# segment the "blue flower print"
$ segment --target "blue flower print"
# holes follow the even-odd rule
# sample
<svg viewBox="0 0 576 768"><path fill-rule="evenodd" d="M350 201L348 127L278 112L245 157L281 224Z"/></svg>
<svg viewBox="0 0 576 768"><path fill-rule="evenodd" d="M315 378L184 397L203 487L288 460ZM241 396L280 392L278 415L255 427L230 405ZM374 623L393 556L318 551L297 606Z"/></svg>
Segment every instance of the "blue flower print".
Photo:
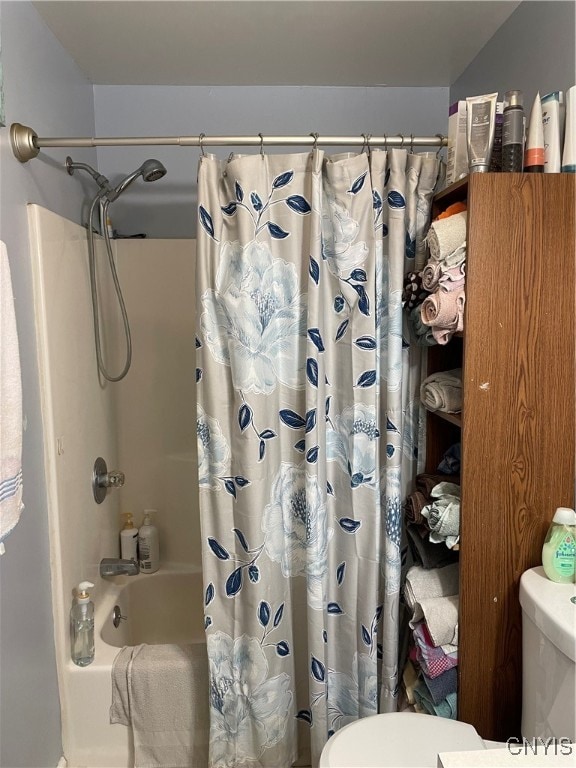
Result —
<svg viewBox="0 0 576 768"><path fill-rule="evenodd" d="M375 406L358 403L344 409L342 413L336 416L327 424L326 451L328 461L337 461L344 471L349 475L352 488L363 484L373 488L377 479L377 441L380 435L377 425Z"/></svg>
<svg viewBox="0 0 576 768"><path fill-rule="evenodd" d="M270 503L266 505L263 513L262 528L266 535L264 546L270 559L281 564L282 575L287 578L300 575L307 577L307 599L309 607L320 611L324 606L323 581L328 565L327 557L328 543L334 531L328 527L326 506L316 477L306 473L304 466L283 462L272 484Z"/></svg>
<svg viewBox="0 0 576 768"><path fill-rule="evenodd" d="M252 241L243 247L237 242L227 242L221 245L215 290L207 290L201 298L203 309L201 323L206 343L216 361L230 366L234 389L269 395L279 382L294 389L303 387L302 373L304 362L306 326L305 309L305 297L300 294L298 276L294 265L273 257L268 244Z"/></svg>
<svg viewBox="0 0 576 768"><path fill-rule="evenodd" d="M220 631L208 635L210 715L211 726L210 735L212 764L224 768L235 768L239 765L256 761L264 751L278 743L285 734L287 722L292 719L292 694L290 690L290 677L284 673L269 678L268 662L258 639L244 634L234 639Z"/></svg>
<svg viewBox="0 0 576 768"><path fill-rule="evenodd" d="M348 278L352 270L361 264L367 259L369 251L365 241L355 242L360 230L360 224L350 216L349 211L337 203L333 196L327 195L328 203L324 205L322 215L322 255L327 262L328 268L332 274L339 278Z"/></svg>
<svg viewBox="0 0 576 768"><path fill-rule="evenodd" d="M219 423L216 419L206 414L198 404L197 411L197 430L198 464L199 488L219 490L220 486L218 478L226 473L230 458L230 450Z"/></svg>
<svg viewBox="0 0 576 768"><path fill-rule="evenodd" d="M328 699L330 711L337 713L332 717L331 726L335 731L361 717L377 714L378 681L377 674L377 660L370 655L355 652L352 663L352 675L328 670Z"/></svg>

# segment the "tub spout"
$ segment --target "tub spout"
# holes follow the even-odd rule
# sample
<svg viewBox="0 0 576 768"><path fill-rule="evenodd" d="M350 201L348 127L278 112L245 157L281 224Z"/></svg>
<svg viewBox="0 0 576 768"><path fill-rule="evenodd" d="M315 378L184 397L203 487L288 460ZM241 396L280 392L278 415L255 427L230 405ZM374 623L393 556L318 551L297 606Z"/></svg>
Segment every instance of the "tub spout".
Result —
<svg viewBox="0 0 576 768"><path fill-rule="evenodd" d="M139 574L139 567L137 562L133 560L114 558L105 558L101 560L99 569L100 575L103 578L120 575L126 575L130 576Z"/></svg>

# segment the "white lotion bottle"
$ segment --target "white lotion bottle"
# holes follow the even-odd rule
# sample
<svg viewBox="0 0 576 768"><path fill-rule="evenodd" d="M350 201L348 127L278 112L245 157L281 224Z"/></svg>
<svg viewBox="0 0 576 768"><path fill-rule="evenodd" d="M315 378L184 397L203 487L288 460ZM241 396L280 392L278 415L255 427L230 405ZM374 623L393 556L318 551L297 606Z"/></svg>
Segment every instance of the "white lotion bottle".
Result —
<svg viewBox="0 0 576 768"><path fill-rule="evenodd" d="M94 659L94 605L90 600L89 590L95 586L91 582L83 581L77 587L77 595L71 609L70 616L70 633L71 659L77 666L84 667L90 664Z"/></svg>
<svg viewBox="0 0 576 768"><path fill-rule="evenodd" d="M121 558L123 559L137 561L138 559L138 553L137 549L138 543L138 529L134 526L132 513L125 513L121 516L125 518L124 525L120 532L120 544Z"/></svg>
<svg viewBox="0 0 576 768"><path fill-rule="evenodd" d="M138 532L138 541L139 565L141 573L153 573L157 571L159 567L159 539L157 527L152 523L152 516L158 510L150 509L145 509L143 521Z"/></svg>

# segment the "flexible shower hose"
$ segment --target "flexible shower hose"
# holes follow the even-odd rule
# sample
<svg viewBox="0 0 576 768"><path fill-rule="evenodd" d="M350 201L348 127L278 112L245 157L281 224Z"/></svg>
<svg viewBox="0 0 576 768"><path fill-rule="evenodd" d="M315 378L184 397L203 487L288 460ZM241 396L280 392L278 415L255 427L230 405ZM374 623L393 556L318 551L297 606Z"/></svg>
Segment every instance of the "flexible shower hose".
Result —
<svg viewBox="0 0 576 768"><path fill-rule="evenodd" d="M109 201L106 197L106 190L100 190L90 205L88 225L88 242L90 279L97 363L99 371L105 379L111 382L121 381L127 374L131 366L132 350L131 336L128 318L113 256L108 230L106 226L102 227L104 234L104 239L112 277L122 317L126 342L126 361L121 373L116 376L110 375L105 367L102 355L98 303L98 293L96 277L96 266L94 236L94 214L97 204L104 200L101 218L105 223Z"/></svg>

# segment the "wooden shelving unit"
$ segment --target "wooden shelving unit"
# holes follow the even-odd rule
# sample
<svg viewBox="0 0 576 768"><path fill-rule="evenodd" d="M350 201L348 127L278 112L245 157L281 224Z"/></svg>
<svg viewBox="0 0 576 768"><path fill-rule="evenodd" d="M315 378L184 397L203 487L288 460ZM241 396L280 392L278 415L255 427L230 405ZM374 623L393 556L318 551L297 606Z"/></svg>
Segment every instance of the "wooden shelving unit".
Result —
<svg viewBox="0 0 576 768"><path fill-rule="evenodd" d="M541 547L556 506L573 506L576 469L575 241L575 176L571 174L475 174L435 196L434 215L455 201L468 200L466 301L463 339L453 338L446 347L429 349L428 373L462 366L464 407L460 420L447 414L429 413L427 420L427 471L434 471L448 446L462 440L461 485L462 489L460 561L459 677L458 718L474 725L482 737L501 741L520 734L522 675L521 614L518 591L521 573L541 563Z"/></svg>

